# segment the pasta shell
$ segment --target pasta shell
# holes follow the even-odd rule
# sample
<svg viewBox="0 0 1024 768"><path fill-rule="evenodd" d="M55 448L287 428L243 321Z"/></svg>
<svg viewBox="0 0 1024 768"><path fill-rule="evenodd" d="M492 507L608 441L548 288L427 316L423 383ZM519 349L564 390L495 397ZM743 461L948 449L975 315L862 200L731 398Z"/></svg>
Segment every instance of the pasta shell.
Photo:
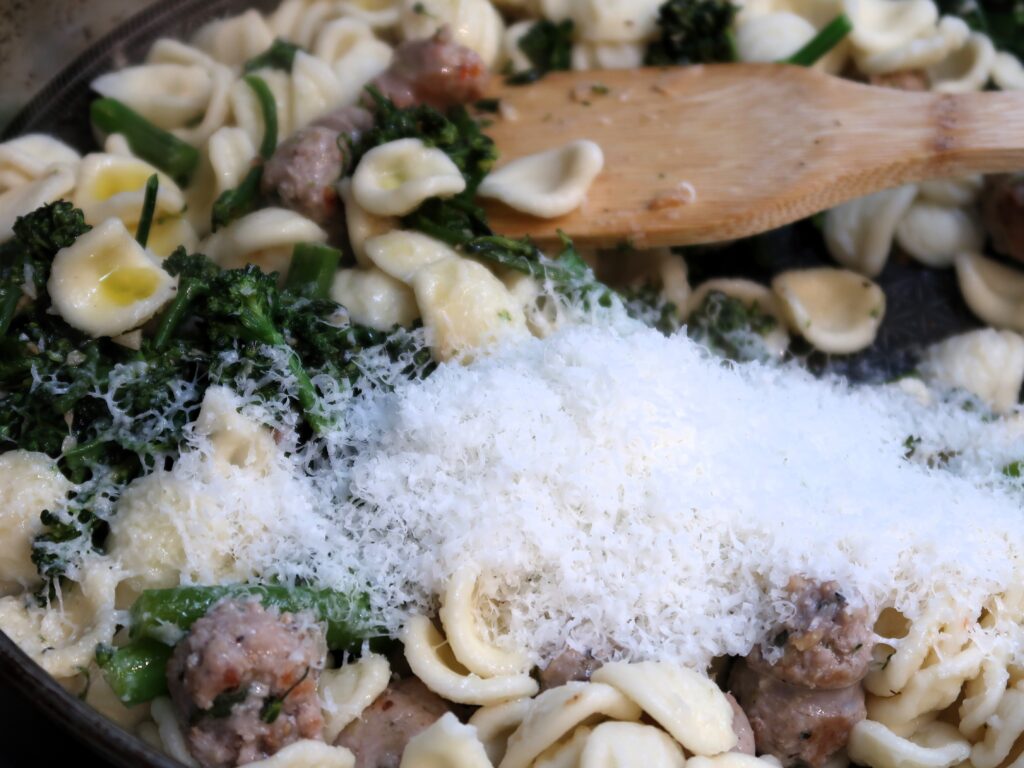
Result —
<svg viewBox="0 0 1024 768"><path fill-rule="evenodd" d="M366 252L366 243L370 239L398 229L399 223L397 218L375 216L362 209L355 200L351 188L351 178L346 178L337 184L338 192L344 207L348 239L358 265L364 267L373 267L373 262Z"/></svg>
<svg viewBox="0 0 1024 768"><path fill-rule="evenodd" d="M600 69L631 69L643 66L645 47L639 43L598 43L585 41L574 43L571 55L571 68L578 71Z"/></svg>
<svg viewBox="0 0 1024 768"><path fill-rule="evenodd" d="M397 326L410 327L420 316L413 291L405 284L375 268L339 270L335 275L330 294L332 299L346 308L352 321L382 331L388 331Z"/></svg>
<svg viewBox="0 0 1024 768"><path fill-rule="evenodd" d="M292 112L289 132L298 130L308 125L315 120L341 106L344 95L340 83L331 66L323 60L300 51L295 57L292 68L291 89L291 106Z"/></svg>
<svg viewBox="0 0 1024 768"><path fill-rule="evenodd" d="M213 80L209 71L201 66L178 64L162 63L135 66L102 75L91 83L91 88L101 95L121 101L159 127L166 129L181 127L203 115L213 93Z"/></svg>
<svg viewBox="0 0 1024 768"><path fill-rule="evenodd" d="M1024 732L1024 692L1019 686L1005 692L994 715L991 719L983 741L974 745L970 751L971 764L979 768L995 768L1005 761ZM949 742L954 741L950 735Z"/></svg>
<svg viewBox="0 0 1024 768"><path fill-rule="evenodd" d="M436 147L427 147L421 140L409 138L390 142L374 148L364 155L354 173L352 181L352 194L356 201L365 211L378 216L401 216L412 212L428 199L434 197L451 197L465 190L466 182L459 169L448 155Z"/></svg>
<svg viewBox="0 0 1024 768"><path fill-rule="evenodd" d="M400 768L437 768L442 765L446 768L493 768L481 742L477 739L476 730L472 725L464 725L449 711L429 727L412 738L406 746L401 759Z"/></svg>
<svg viewBox="0 0 1024 768"><path fill-rule="evenodd" d="M950 387L963 389L975 395L997 412L1006 412L1016 407L1021 387L1024 382L1024 339L1017 333L986 328L958 335L930 347L924 356L920 372L928 379Z"/></svg>
<svg viewBox="0 0 1024 768"><path fill-rule="evenodd" d="M287 0L280 4L267 21L268 26L276 37L285 39L307 50L312 50L319 34L330 22L338 17L338 11L333 0Z"/></svg>
<svg viewBox="0 0 1024 768"><path fill-rule="evenodd" d="M376 29L391 27L398 24L400 17L402 0L338 0L337 4L339 11L345 15L366 23Z"/></svg>
<svg viewBox="0 0 1024 768"><path fill-rule="evenodd" d="M873 768L949 768L966 760L971 754L970 743L960 736L954 727L945 723L931 723L922 728L921 733L910 739L898 736L881 723L865 719L853 727L847 749L850 759L855 763Z"/></svg>
<svg viewBox="0 0 1024 768"><path fill-rule="evenodd" d="M742 302L745 306L755 308L778 321L778 326L764 335L765 346L776 355L782 355L789 346L789 334L785 331L786 321L782 307L776 295L767 287L750 280L739 278L719 278L705 281L692 292L683 306L686 319L703 304L709 293L718 292Z"/></svg>
<svg viewBox="0 0 1024 768"><path fill-rule="evenodd" d="M943 60L927 70L934 91L949 93L962 93L982 90L989 81L995 63L996 51L991 41L985 34L971 33L965 44L954 50Z"/></svg>
<svg viewBox="0 0 1024 768"><path fill-rule="evenodd" d="M46 204L65 197L75 187L75 174L68 166L58 165L44 175L34 180L9 189L0 195L0 243L14 236L13 227L18 217L28 214Z"/></svg>
<svg viewBox="0 0 1024 768"><path fill-rule="evenodd" d="M781 12L755 16L736 25L736 46L739 60L747 62L773 62L787 58L797 51L815 36L817 29L808 21L795 13Z"/></svg>
<svg viewBox="0 0 1024 768"><path fill-rule="evenodd" d="M266 51L273 43L274 35L261 14L254 8L237 16L208 23L195 34L192 41L195 46L219 62L233 66L240 66L250 59Z"/></svg>
<svg viewBox="0 0 1024 768"><path fill-rule="evenodd" d="M583 751L592 732L590 727L581 725L575 728L568 736L561 739L538 755L532 764L530 768L579 768Z"/></svg>
<svg viewBox="0 0 1024 768"><path fill-rule="evenodd" d="M533 27L535 22L531 20L523 20L509 26L505 33L503 41L503 57L513 72L520 72L530 69L533 65L529 58L521 48L519 44L522 39Z"/></svg>
<svg viewBox="0 0 1024 768"><path fill-rule="evenodd" d="M501 16L488 0L403 0L400 16L401 29L405 39L412 40L430 37L443 26L450 26L454 41L476 52L487 67L494 68L500 55L504 29L504 23Z"/></svg>
<svg viewBox="0 0 1024 768"><path fill-rule="evenodd" d="M332 746L321 741L311 740L300 740L287 745L268 758L246 764L253 768L309 768L313 765L317 768L355 768L355 758L354 754L344 747Z"/></svg>
<svg viewBox="0 0 1024 768"><path fill-rule="evenodd" d="M315 223L295 212L279 208L266 208L241 218L215 233L201 244L201 251L223 268L237 268L253 263L268 273L275 272L282 276L286 274L291 262L292 254L295 244L311 242L326 242L327 234Z"/></svg>
<svg viewBox="0 0 1024 768"><path fill-rule="evenodd" d="M876 51L855 56L858 68L866 75L878 75L926 68L938 64L963 47L970 37L970 29L962 19L950 16L943 18L937 27L926 35L910 39L898 46L880 51Z"/></svg>
<svg viewBox="0 0 1024 768"><path fill-rule="evenodd" d="M43 134L28 134L0 144L0 194L26 183L33 181L48 173L55 166L60 165L73 168L80 161L80 154L59 140Z"/></svg>
<svg viewBox="0 0 1024 768"><path fill-rule="evenodd" d="M984 241L984 232L978 219L962 208L941 205L918 199L909 209L897 227L896 240L902 249L922 263L935 268L951 267L957 253L970 252L980 249Z"/></svg>
<svg viewBox="0 0 1024 768"><path fill-rule="evenodd" d="M96 224L115 216L126 222L137 222L141 214L145 196L145 186L149 178L154 174L158 176L159 184L156 206L158 212L175 216L180 215L185 207L185 198L179 187L167 176L148 163L133 157L95 153L86 156L79 166L77 180L72 202L84 212L87 221Z"/></svg>
<svg viewBox="0 0 1024 768"><path fill-rule="evenodd" d="M195 760L189 751L185 737L171 701L166 697L158 697L151 705L150 712L158 730L157 738L158 742L157 746L167 754L190 768L199 768L199 764Z"/></svg>
<svg viewBox="0 0 1024 768"><path fill-rule="evenodd" d="M468 723L476 728L478 737L485 748L486 753L493 764L497 765L505 755L508 739L525 718L532 704L532 700L527 697L480 708L469 718Z"/></svg>
<svg viewBox="0 0 1024 768"><path fill-rule="evenodd" d="M540 218L556 218L574 210L581 205L589 188L603 167L604 157L600 147L593 141L579 140L558 148L516 159L488 175L478 189L480 196L496 199L515 209Z"/></svg>
<svg viewBox="0 0 1024 768"><path fill-rule="evenodd" d="M605 665L593 673L592 681L613 686L638 705L648 715L668 732L691 753L710 756L725 752L736 746L737 738L732 726L733 711L723 692L705 675L671 663L648 662L636 663L617 662Z"/></svg>
<svg viewBox="0 0 1024 768"><path fill-rule="evenodd" d="M647 41L656 35L657 29L658 10L662 3L658 0L576 0L571 7L571 14L580 37L585 41L600 43L631 43Z"/></svg>
<svg viewBox="0 0 1024 768"><path fill-rule="evenodd" d="M202 436L209 442L208 457L226 470L232 467L251 470L258 474L265 475L277 451L270 430L240 413L243 403L240 397L226 386L211 386L205 392L199 414L195 422L195 434Z"/></svg>
<svg viewBox="0 0 1024 768"><path fill-rule="evenodd" d="M919 197L923 200L945 206L964 206L972 204L978 199L984 184L983 176L970 176L961 178L945 179L933 179L918 184Z"/></svg>
<svg viewBox="0 0 1024 768"><path fill-rule="evenodd" d="M964 253L956 256L954 261L961 293L972 312L991 326L1024 332L1024 273L1018 270L974 253Z"/></svg>
<svg viewBox="0 0 1024 768"><path fill-rule="evenodd" d="M580 758L580 768L682 768L686 762L682 748L669 736L658 728L637 723L606 722L597 726L588 737Z"/></svg>
<svg viewBox="0 0 1024 768"><path fill-rule="evenodd" d="M405 283L411 283L417 272L427 266L443 260L460 258L457 252L445 243L414 231L397 230L365 240L366 254L370 262L386 274Z"/></svg>
<svg viewBox="0 0 1024 768"><path fill-rule="evenodd" d="M905 0L899 3L888 0L844 0L844 10L853 23L854 28L850 35L850 41L860 52L877 53L895 49L930 32L938 21L938 11L932 0Z"/></svg>
<svg viewBox="0 0 1024 768"><path fill-rule="evenodd" d="M824 232L825 243L833 258L843 266L871 277L879 275L887 262L898 225L914 201L918 190L912 184L903 187L887 190L847 202L825 213Z"/></svg>
<svg viewBox="0 0 1024 768"><path fill-rule="evenodd" d="M765 755L757 758L753 755L736 752L729 752L712 757L700 756L695 756L687 760L687 765L693 764L692 768L781 768L781 764L773 756ZM832 765L830 761L825 765Z"/></svg>
<svg viewBox="0 0 1024 768"><path fill-rule="evenodd" d="M162 269L160 262L142 248L119 220L111 219L81 236L73 245L58 252L54 258L48 288L55 309L68 324L94 337L118 335L137 327L153 316L175 293L177 280Z"/></svg>
<svg viewBox="0 0 1024 768"><path fill-rule="evenodd" d="M1024 90L1024 66L1016 56L1006 52L998 52L993 63L991 74L995 84L1002 90Z"/></svg>
<svg viewBox="0 0 1024 768"><path fill-rule="evenodd" d="M771 286L782 302L783 312L792 331L800 334L818 350L829 353L848 354L864 349L874 342L885 311L885 295L875 283L853 272L829 268L818 268L781 273L773 281Z"/></svg>
<svg viewBox="0 0 1024 768"><path fill-rule="evenodd" d="M391 674L390 665L385 657L377 654L369 654L356 661L350 662L335 670L324 670L321 674L318 689L324 712L324 738L329 743L333 743L341 731L353 721L385 691L390 681Z"/></svg>

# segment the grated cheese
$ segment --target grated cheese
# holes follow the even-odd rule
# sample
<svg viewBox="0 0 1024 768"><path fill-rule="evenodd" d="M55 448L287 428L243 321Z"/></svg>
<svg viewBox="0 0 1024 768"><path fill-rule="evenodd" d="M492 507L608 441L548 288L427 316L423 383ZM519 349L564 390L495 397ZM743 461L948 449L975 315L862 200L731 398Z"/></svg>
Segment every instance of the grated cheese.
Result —
<svg viewBox="0 0 1024 768"><path fill-rule="evenodd" d="M244 506L263 521L255 537L232 537L233 555L256 572L343 588L368 585L378 618L393 632L412 614L435 609L435 596L460 565L475 564L487 574L485 611L493 632L541 661L567 645L629 659L669 659L697 667L722 654L746 654L788 606L781 590L793 573L837 580L876 607L893 605L912 618L939 592L972 607L1021 579L1024 522L1017 489L999 472L1002 465L1024 456L1024 440L1013 422L987 420L955 403L925 406L896 386L851 389L839 381L819 381L797 368L723 364L681 334L671 338L622 322L578 326L500 350L470 365L444 364L428 379L333 401L344 425L314 452L292 454L289 471L265 474L253 503L232 483L230 503L206 501L204 511ZM922 458L942 451L946 466L932 469ZM204 497L226 486L205 480ZM199 471L188 460L173 472ZM914 455L906 459L909 436L916 438Z"/></svg>

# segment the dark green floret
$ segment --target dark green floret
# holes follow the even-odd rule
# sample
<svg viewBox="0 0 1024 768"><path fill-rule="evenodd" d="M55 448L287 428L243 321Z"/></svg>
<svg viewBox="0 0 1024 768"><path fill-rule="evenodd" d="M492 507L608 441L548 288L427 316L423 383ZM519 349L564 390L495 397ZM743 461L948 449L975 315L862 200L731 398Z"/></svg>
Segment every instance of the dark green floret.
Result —
<svg viewBox="0 0 1024 768"><path fill-rule="evenodd" d="M510 84L521 85L535 82L551 71L563 71L571 69L571 56L573 44L574 22L568 19L558 22L543 20L537 21L519 40L518 47L531 63L531 67L523 71L511 73L507 80Z"/></svg>
<svg viewBox="0 0 1024 768"><path fill-rule="evenodd" d="M732 28L738 8L723 0L668 0L659 9L659 39L649 45L645 57L645 64L652 66L664 66L735 61L736 57Z"/></svg>

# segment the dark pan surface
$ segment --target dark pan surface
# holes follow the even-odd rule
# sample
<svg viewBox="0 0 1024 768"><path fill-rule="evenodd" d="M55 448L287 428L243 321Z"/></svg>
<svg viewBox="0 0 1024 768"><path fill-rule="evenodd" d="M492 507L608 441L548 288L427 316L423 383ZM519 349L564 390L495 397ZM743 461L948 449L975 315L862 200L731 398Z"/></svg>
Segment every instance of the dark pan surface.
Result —
<svg viewBox="0 0 1024 768"><path fill-rule="evenodd" d="M151 43L161 36L184 37L210 19L254 7L264 11L277 5L279 0L162 0L98 41L42 90L10 124L4 138L35 131L53 134L84 152L95 147L88 120L89 82L104 71L143 59ZM846 375L858 380L882 380L911 370L920 347L978 325L961 299L953 272L928 270L908 260L893 257L879 281L887 296L888 308L877 343L867 353L842 359L810 359L816 368ZM113 724L59 686L0 632L0 679L40 706L47 716L116 765L126 768L181 768L178 764ZM808 221L755 239L689 256L693 276L749 276L763 281L784 268L829 265L819 230Z"/></svg>

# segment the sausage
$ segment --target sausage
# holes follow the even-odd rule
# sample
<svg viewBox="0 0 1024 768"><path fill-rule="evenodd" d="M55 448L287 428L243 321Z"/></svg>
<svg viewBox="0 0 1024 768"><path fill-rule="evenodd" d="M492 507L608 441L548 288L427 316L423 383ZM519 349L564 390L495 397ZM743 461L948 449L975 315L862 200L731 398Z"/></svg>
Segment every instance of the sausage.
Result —
<svg viewBox="0 0 1024 768"><path fill-rule="evenodd" d="M470 49L455 43L449 27L445 26L430 38L405 42L397 46L391 66L372 82L382 93L400 107L425 104L440 110L474 101L483 96L490 75L480 56Z"/></svg>
<svg viewBox="0 0 1024 768"><path fill-rule="evenodd" d="M188 635L175 647L167 668L169 692L184 728L191 753L204 768L228 768L268 757L295 740L322 738L323 720L316 686L327 655L324 629L310 615L279 614L276 609L265 609L257 600L223 601L213 607L206 616L196 621Z"/></svg>
<svg viewBox="0 0 1024 768"><path fill-rule="evenodd" d="M756 647L748 658L751 667L789 683L813 688L830 689L844 688L860 681L867 673L876 637L872 629L872 621L867 608L860 600L856 605L839 591L839 585L833 581L820 583L795 575L786 586L796 610L794 614L772 630L767 641L768 648Z"/></svg>
<svg viewBox="0 0 1024 768"><path fill-rule="evenodd" d="M544 691L564 684L571 681L589 681L592 674L602 666L602 662L596 659L589 654L583 654L571 649L566 649L553 659L539 675L540 691Z"/></svg>
<svg viewBox="0 0 1024 768"><path fill-rule="evenodd" d="M411 739L427 728L449 711L448 705L415 677L410 677L393 684L366 709L357 720L349 724L337 737L335 745L348 748L356 757L355 768L398 768L406 746Z"/></svg>
<svg viewBox="0 0 1024 768"><path fill-rule="evenodd" d="M744 754L755 755L755 737L750 722L742 708L732 694L727 692L725 695L733 711L733 719L732 726L737 738L737 743L730 751Z"/></svg>
<svg viewBox="0 0 1024 768"><path fill-rule="evenodd" d="M1018 261L1024 261L1024 175L999 175L986 178L982 200L982 208L985 227L991 236L995 250Z"/></svg>
<svg viewBox="0 0 1024 768"><path fill-rule="evenodd" d="M335 111L294 134L281 144L265 165L262 180L262 191L285 207L298 212L323 226L328 226L339 218L341 205L336 187L338 180L348 171L349 159L346 148L348 142L358 140L361 133L373 126L372 114L361 107L351 106Z"/></svg>
<svg viewBox="0 0 1024 768"><path fill-rule="evenodd" d="M730 687L749 720L758 753L774 755L786 766L799 764L819 768L834 754L845 747L854 726L866 717L865 696L860 683L837 689L813 689L789 684L771 675L760 672L740 661L733 669L730 679Z"/></svg>

